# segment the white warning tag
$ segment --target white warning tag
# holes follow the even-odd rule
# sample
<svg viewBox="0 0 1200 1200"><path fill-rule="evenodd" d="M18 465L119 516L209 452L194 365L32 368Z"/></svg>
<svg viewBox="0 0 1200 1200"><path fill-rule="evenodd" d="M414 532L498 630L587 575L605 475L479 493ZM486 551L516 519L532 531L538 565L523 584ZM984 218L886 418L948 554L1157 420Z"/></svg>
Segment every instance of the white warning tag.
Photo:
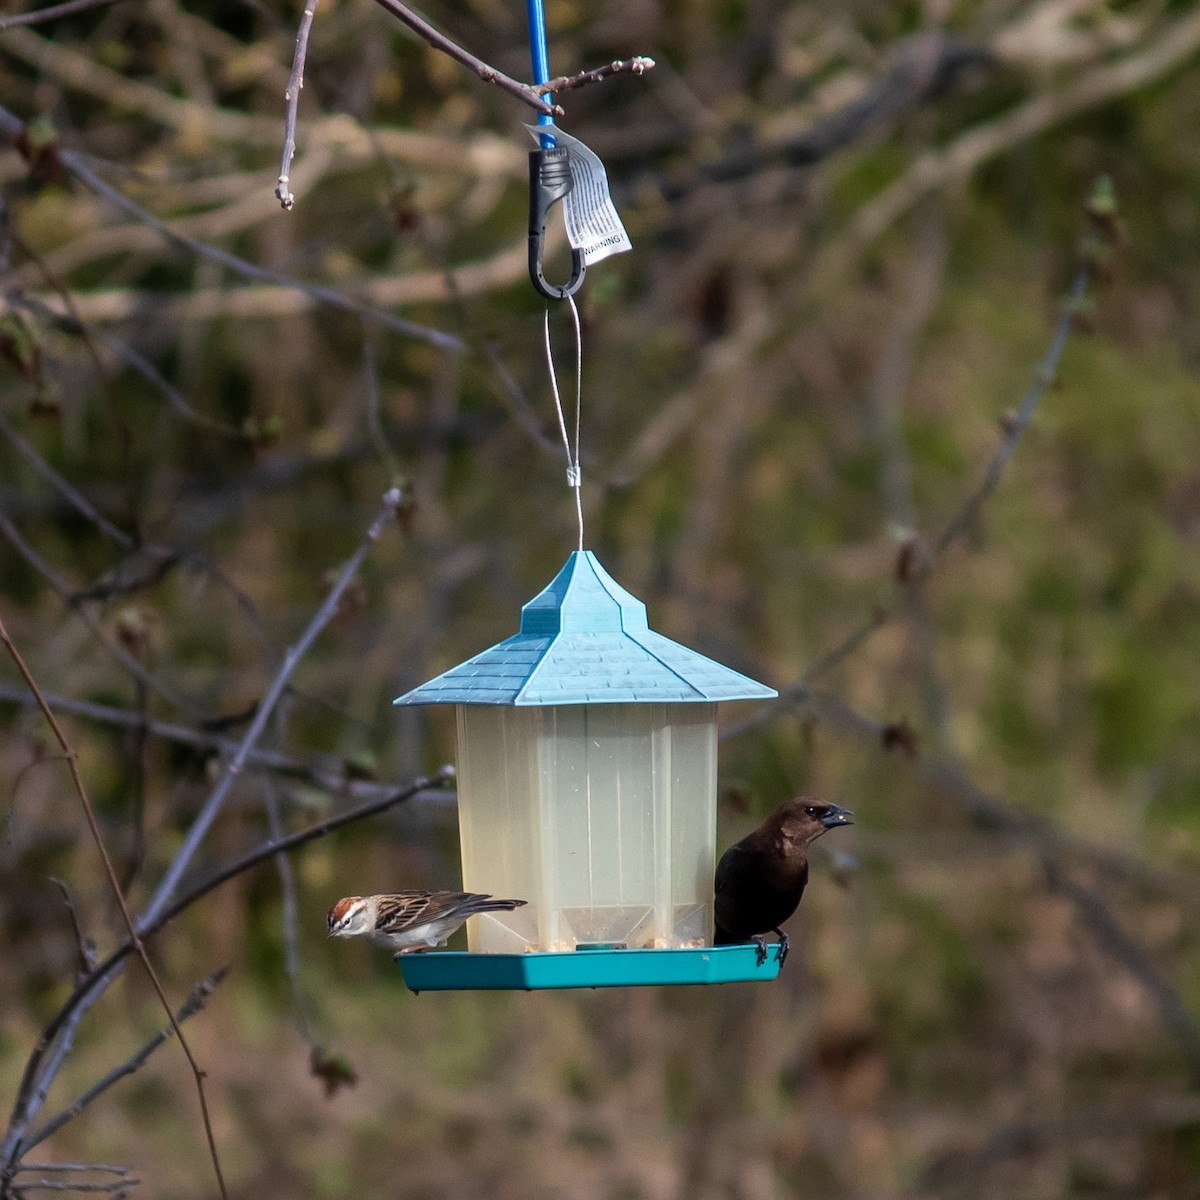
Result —
<svg viewBox="0 0 1200 1200"><path fill-rule="evenodd" d="M543 133L552 133L558 145L567 150L573 186L563 201L564 217L568 239L572 248L581 251L586 265L590 265L612 255L633 249L632 244L611 199L606 172L600 158L578 139L556 128L526 126L537 141Z"/></svg>

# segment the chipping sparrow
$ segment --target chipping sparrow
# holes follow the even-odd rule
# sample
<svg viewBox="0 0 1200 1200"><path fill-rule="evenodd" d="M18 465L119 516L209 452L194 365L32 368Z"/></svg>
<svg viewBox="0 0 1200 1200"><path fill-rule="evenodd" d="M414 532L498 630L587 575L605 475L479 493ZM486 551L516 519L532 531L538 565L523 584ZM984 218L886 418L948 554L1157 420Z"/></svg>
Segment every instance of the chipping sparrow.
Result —
<svg viewBox="0 0 1200 1200"><path fill-rule="evenodd" d="M398 953L407 953L442 945L471 915L491 911L509 911L528 902L515 899L496 899L488 895L462 892L410 890L396 893L363 897L353 896L340 899L327 914L328 935L340 937L365 936L375 944Z"/></svg>

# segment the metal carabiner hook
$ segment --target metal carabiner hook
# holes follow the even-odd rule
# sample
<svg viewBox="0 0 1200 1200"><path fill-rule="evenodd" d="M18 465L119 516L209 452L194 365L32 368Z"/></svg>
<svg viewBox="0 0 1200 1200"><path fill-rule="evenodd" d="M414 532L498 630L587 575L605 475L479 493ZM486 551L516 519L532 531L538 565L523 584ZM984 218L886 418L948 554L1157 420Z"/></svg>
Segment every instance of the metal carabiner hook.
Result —
<svg viewBox="0 0 1200 1200"><path fill-rule="evenodd" d="M542 263L547 219L551 209L571 191L573 183L569 165L568 151L564 148L542 148L530 151L529 160L530 201L529 210L528 259L530 279L537 292L547 299L562 300L574 294L582 284L586 268L581 250L572 249L572 273L568 282L561 286L548 283L544 276Z"/></svg>

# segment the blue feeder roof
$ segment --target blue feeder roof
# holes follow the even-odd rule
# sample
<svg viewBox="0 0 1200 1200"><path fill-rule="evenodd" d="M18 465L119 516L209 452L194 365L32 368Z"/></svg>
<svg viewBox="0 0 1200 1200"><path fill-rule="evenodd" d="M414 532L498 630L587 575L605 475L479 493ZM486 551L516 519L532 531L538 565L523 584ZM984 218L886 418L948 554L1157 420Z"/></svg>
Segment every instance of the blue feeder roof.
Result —
<svg viewBox="0 0 1200 1200"><path fill-rule="evenodd" d="M520 632L395 700L396 706L436 703L540 706L593 703L662 702L698 702L772 698L776 691L649 630L645 606L612 579L590 551L573 552L553 582L523 607Z"/></svg>

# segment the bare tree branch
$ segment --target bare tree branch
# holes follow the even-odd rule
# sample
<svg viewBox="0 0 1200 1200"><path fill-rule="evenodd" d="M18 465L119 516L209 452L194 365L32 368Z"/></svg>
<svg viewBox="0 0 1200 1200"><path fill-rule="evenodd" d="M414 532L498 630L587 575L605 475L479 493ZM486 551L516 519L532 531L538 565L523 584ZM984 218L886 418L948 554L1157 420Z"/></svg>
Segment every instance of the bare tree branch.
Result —
<svg viewBox="0 0 1200 1200"><path fill-rule="evenodd" d="M13 306L28 311L66 333L81 338L93 353L95 343L101 344L121 362L150 383L163 394L172 410L184 420L209 433L244 444L249 440L245 431L207 416L195 409L146 357L120 339L107 334L89 329L68 290L55 284L54 289L62 300L64 312L57 311L38 297L17 292L8 298ZM22 250L36 264L48 281L51 277L40 256L34 255L28 246L22 245ZM107 375L107 370L97 355L98 368Z"/></svg>
<svg viewBox="0 0 1200 1200"><path fill-rule="evenodd" d="M580 72L574 75L557 77L537 87L536 91L540 94L551 94L563 91L576 89L602 80L615 74L626 73L641 75L650 70L656 65L654 59L644 56L636 56L627 60L617 60L599 67Z"/></svg>
<svg viewBox="0 0 1200 1200"><path fill-rule="evenodd" d="M169 903L193 856L206 835L264 730L293 672L309 648L336 613L342 597L385 525L392 520L403 497L399 489L391 488L385 495L380 509L359 546L343 567L322 604L294 646L288 649L280 666L237 750L185 836L183 842L139 919L139 928L152 924Z"/></svg>
<svg viewBox="0 0 1200 1200"><path fill-rule="evenodd" d="M11 1185L14 1196L24 1196L31 1191L67 1191L85 1193L101 1193L108 1194L119 1193L120 1197L127 1196L130 1188L140 1183L139 1179L127 1177L113 1182L72 1182L68 1180L56 1181L45 1179Z"/></svg>
<svg viewBox="0 0 1200 1200"><path fill-rule="evenodd" d="M1043 1115L1037 1119L1013 1122L993 1132L978 1149L951 1152L938 1158L924 1168L915 1183L919 1191L944 1198L949 1195L948 1189L959 1183L967 1184L988 1164L1019 1156L1024 1157L1045 1149L1055 1142L1077 1139L1117 1138L1136 1132L1195 1125L1200 1119L1200 1099L1195 1096L1160 1096L1151 1094L1131 1097L1124 1102L1074 1109L1058 1120L1049 1120Z"/></svg>
<svg viewBox="0 0 1200 1200"><path fill-rule="evenodd" d="M21 1136L40 1104L32 1099L47 1071L38 1071L45 1060L48 1070L54 1063L53 1057L46 1059L49 1049L69 1039L81 1018L120 973L124 962L135 948L129 939L115 949L74 990L44 1029L26 1065L2 1152L8 1160L0 1165L0 1180L16 1169L16 1161L21 1151ZM280 853L289 852L345 826L371 817L454 779L454 768L444 767L434 775L417 779L405 788L342 813L279 840L271 840L257 847L188 891L140 930L142 938L150 938L193 904L232 879Z"/></svg>
<svg viewBox="0 0 1200 1200"><path fill-rule="evenodd" d="M186 893L157 917L147 932L155 932L195 902L228 881L268 859L282 853L287 853L345 826L365 819L411 799L424 792L438 788L454 778L454 768L446 766L432 776L418 779L397 792L369 802L280 839L273 839L259 846Z"/></svg>
<svg viewBox="0 0 1200 1200"><path fill-rule="evenodd" d="M303 87L303 79L309 34L315 14L318 0L307 0L298 28L292 69L285 94L286 109L284 146L275 194L284 210L292 210L296 199L288 186L290 171L296 148L296 129L300 91Z"/></svg>
<svg viewBox="0 0 1200 1200"><path fill-rule="evenodd" d="M130 1168L105 1164L46 1163L24 1164L17 1170L21 1173L39 1171L56 1172L74 1172L79 1171L127 1175Z"/></svg>
<svg viewBox="0 0 1200 1200"><path fill-rule="evenodd" d="M562 109L543 100L535 87L520 82L484 62L440 32L398 0L375 0L378 4L408 27L430 45L476 73L484 81L498 86L516 97L540 113L556 116L564 115Z"/></svg>
<svg viewBox="0 0 1200 1200"><path fill-rule="evenodd" d="M139 1070L156 1050L173 1035L177 1027L202 1010L208 998L224 978L230 968L224 967L197 983L188 999L175 1015L173 1023L165 1026L125 1062L115 1067L59 1114L29 1136L23 1146L29 1151L44 1141L77 1116L115 1083Z"/></svg>
<svg viewBox="0 0 1200 1200"><path fill-rule="evenodd" d="M402 496L396 488L387 491L379 511L358 548L343 567L326 598L295 645L289 649L241 742L192 824L153 895L136 922L129 918L130 940L124 953L99 967L47 1027L27 1063L2 1150L5 1161L0 1170L0 1179L20 1158L22 1139L41 1104L81 1017L117 975L115 968L124 954L135 949L145 959L140 937L152 929L169 906L178 884L238 778L284 690L290 676L314 640L336 612L342 596L372 546L393 516ZM39 705L57 731L57 724L48 706L39 693ZM74 775L78 771L74 758L69 759Z"/></svg>
<svg viewBox="0 0 1200 1200"><path fill-rule="evenodd" d="M989 463L980 486L968 496L960 510L949 522L932 547L924 573L930 573L942 557L973 525L987 500L994 492L1022 434L1029 425L1045 392L1056 377L1058 363L1075 324L1079 303L1087 293L1094 274L1093 265L1087 264L1079 270L1048 349L1022 402L1016 418L1009 424L1000 446ZM895 608L878 607L844 639L814 663L797 683L781 690L778 698L765 704L755 713L725 730L723 736L732 737L759 726L787 707L804 700L815 682L839 666L862 646L885 624L895 617Z"/></svg>
<svg viewBox="0 0 1200 1200"><path fill-rule="evenodd" d="M394 794L399 785L354 778L345 759L336 755L320 756L306 760L270 748L256 748L248 755L246 766L309 782L327 791L361 799L375 799ZM43 695L52 709L121 728L136 729L143 727L149 734L199 750L232 756L238 749L238 741L215 733L152 718L145 720L135 711L47 693ZM0 701L30 706L36 703L25 688L0 682Z"/></svg>
<svg viewBox="0 0 1200 1200"><path fill-rule="evenodd" d="M1076 321L1080 303L1085 297L1093 276L1093 268L1087 264L1078 273L1049 348L1039 367L1033 382L1025 395L1014 419L1008 422L1004 438L989 464L982 481L934 543L933 553L936 559L974 526L985 503L994 492L1019 440L1031 421L1045 392L1056 381L1058 364Z"/></svg>
<svg viewBox="0 0 1200 1200"><path fill-rule="evenodd" d="M66 882L58 877L51 877L50 881L58 887L70 919L79 958L79 968L77 972L77 980L87 975L95 966L95 944L85 936L73 898Z"/></svg>
<svg viewBox="0 0 1200 1200"><path fill-rule="evenodd" d="M1000 798L981 789L949 762L916 760L914 766L937 791L955 803L973 819L1020 842L1034 846L1039 851L1048 888L1071 901L1083 923L1104 951L1129 971L1157 1005L1165 1028L1177 1040L1196 1083L1200 1087L1200 1029L1176 990L1145 951L1124 932L1101 897L1066 877L1060 861L1065 853L1085 857L1106 871L1164 883L1162 876L1121 852L1114 852L1069 836L1052 820L1013 809ZM887 725L860 713L838 698L810 693L806 709L833 730L884 751Z"/></svg>
<svg viewBox="0 0 1200 1200"><path fill-rule="evenodd" d="M83 156L67 149L58 149L57 155L64 168L80 182L141 223L153 229L170 242L197 256L217 263L244 277L297 290L315 302L350 311L385 327L444 348L461 351L464 343L454 335L406 320L382 309L347 298L333 288L297 280L282 273L261 267L227 251L182 235L109 184L88 166ZM20 136L25 125L12 113L0 106L0 131L14 140Z"/></svg>
<svg viewBox="0 0 1200 1200"><path fill-rule="evenodd" d="M0 432L42 478L52 485L82 515L93 523L107 537L123 549L132 551L135 547L134 540L95 509L90 501L48 463L45 459L16 429L4 414L0 411Z"/></svg>
<svg viewBox="0 0 1200 1200"><path fill-rule="evenodd" d="M127 1190L141 1181L135 1178L127 1178L110 1183L75 1183L68 1181L52 1181L47 1179L11 1185L15 1195L22 1196L29 1192L38 1190L67 1191L86 1193L101 1193L110 1194L116 1192L126 1195Z"/></svg>
<svg viewBox="0 0 1200 1200"><path fill-rule="evenodd" d="M157 583L168 570L181 563L198 570L228 591L261 636L261 619L250 596L201 554L137 541L106 518L21 435L6 417L0 414L0 431L31 466L80 513L97 525L101 532L127 553L145 555L157 560L146 577L125 585L103 583L90 589L74 590L59 576L45 575L52 586L57 578L64 590L59 593L77 610L80 602L90 599L103 599L122 592ZM192 410L192 419L207 423L207 419ZM216 422L210 423L222 432L234 432ZM36 570L40 561L27 557ZM143 367L152 371L151 365L143 361ZM245 435L237 432L236 437L244 441Z"/></svg>
<svg viewBox="0 0 1200 1200"><path fill-rule="evenodd" d="M198 715L198 707L188 698L176 692L148 671L139 660L118 643L82 603L77 603L75 590L31 547L5 513L0 510L0 531L21 557L40 574L74 614L124 667L130 674L177 708Z"/></svg>
<svg viewBox="0 0 1200 1200"><path fill-rule="evenodd" d="M82 805L88 825L130 937L132 948L137 954L176 1034L193 1073L210 1154L219 1190L224 1199L227 1195L203 1083L204 1076L173 1014L162 985L139 936L105 844L79 768L78 758L10 636L4 623L0 617L0 638L26 684L38 700L38 705L66 759L76 793Z"/></svg>
<svg viewBox="0 0 1200 1200"><path fill-rule="evenodd" d="M19 26L29 26L54 20L111 4L116 0L66 0L66 2L19 14L0 18L0 31Z"/></svg>
<svg viewBox="0 0 1200 1200"><path fill-rule="evenodd" d="M673 198L702 182L733 182L755 174L773 161L782 160L792 167L811 167L857 141L870 131L884 127L949 85L962 72L992 63L990 52L941 32L926 30L900 42L891 51L886 69L852 100L799 134L763 143L752 143L731 149L715 162L700 165L685 178L669 181L663 190Z"/></svg>
<svg viewBox="0 0 1200 1200"><path fill-rule="evenodd" d="M858 209L847 233L841 240L829 243L819 254L813 268L814 275L829 278L845 270L847 254L870 245L923 196L958 179L966 178L985 162L1055 126L1128 93L1181 67L1200 50L1200 10L1174 21L1155 43L1114 62L1101 64L1085 72L1066 73L1067 82L1057 90L1040 92L999 118L971 128L942 149L927 150L868 203Z"/></svg>
<svg viewBox="0 0 1200 1200"><path fill-rule="evenodd" d="M279 851L274 855L281 888L282 925L284 950L284 969L288 980L294 1016L301 1035L310 1048L317 1047L308 1019L307 1006L300 975L298 918L295 877L286 851ZM272 781L268 780L263 794L268 818L268 828L271 840L278 842L284 838L277 793Z"/></svg>
<svg viewBox="0 0 1200 1200"><path fill-rule="evenodd" d="M441 347L458 351L463 349L463 341L454 335L413 322L377 308L357 302L326 286L297 280L277 271L261 267L220 248L180 235L167 224L133 202L91 170L77 154L63 150L60 156L65 166L78 180L137 220L155 229L165 238L191 253L224 266L247 278L296 289L320 303L354 312L380 325Z"/></svg>
<svg viewBox="0 0 1200 1200"><path fill-rule="evenodd" d="M1161 1020L1178 1045L1186 1062L1192 1088L1200 1088L1200 1027L1175 988L1146 951L1127 934L1099 894L1070 878L1059 863L1047 856L1042 862L1048 888L1071 901L1085 926L1101 949L1119 966L1129 973L1151 997L1158 1009Z"/></svg>

